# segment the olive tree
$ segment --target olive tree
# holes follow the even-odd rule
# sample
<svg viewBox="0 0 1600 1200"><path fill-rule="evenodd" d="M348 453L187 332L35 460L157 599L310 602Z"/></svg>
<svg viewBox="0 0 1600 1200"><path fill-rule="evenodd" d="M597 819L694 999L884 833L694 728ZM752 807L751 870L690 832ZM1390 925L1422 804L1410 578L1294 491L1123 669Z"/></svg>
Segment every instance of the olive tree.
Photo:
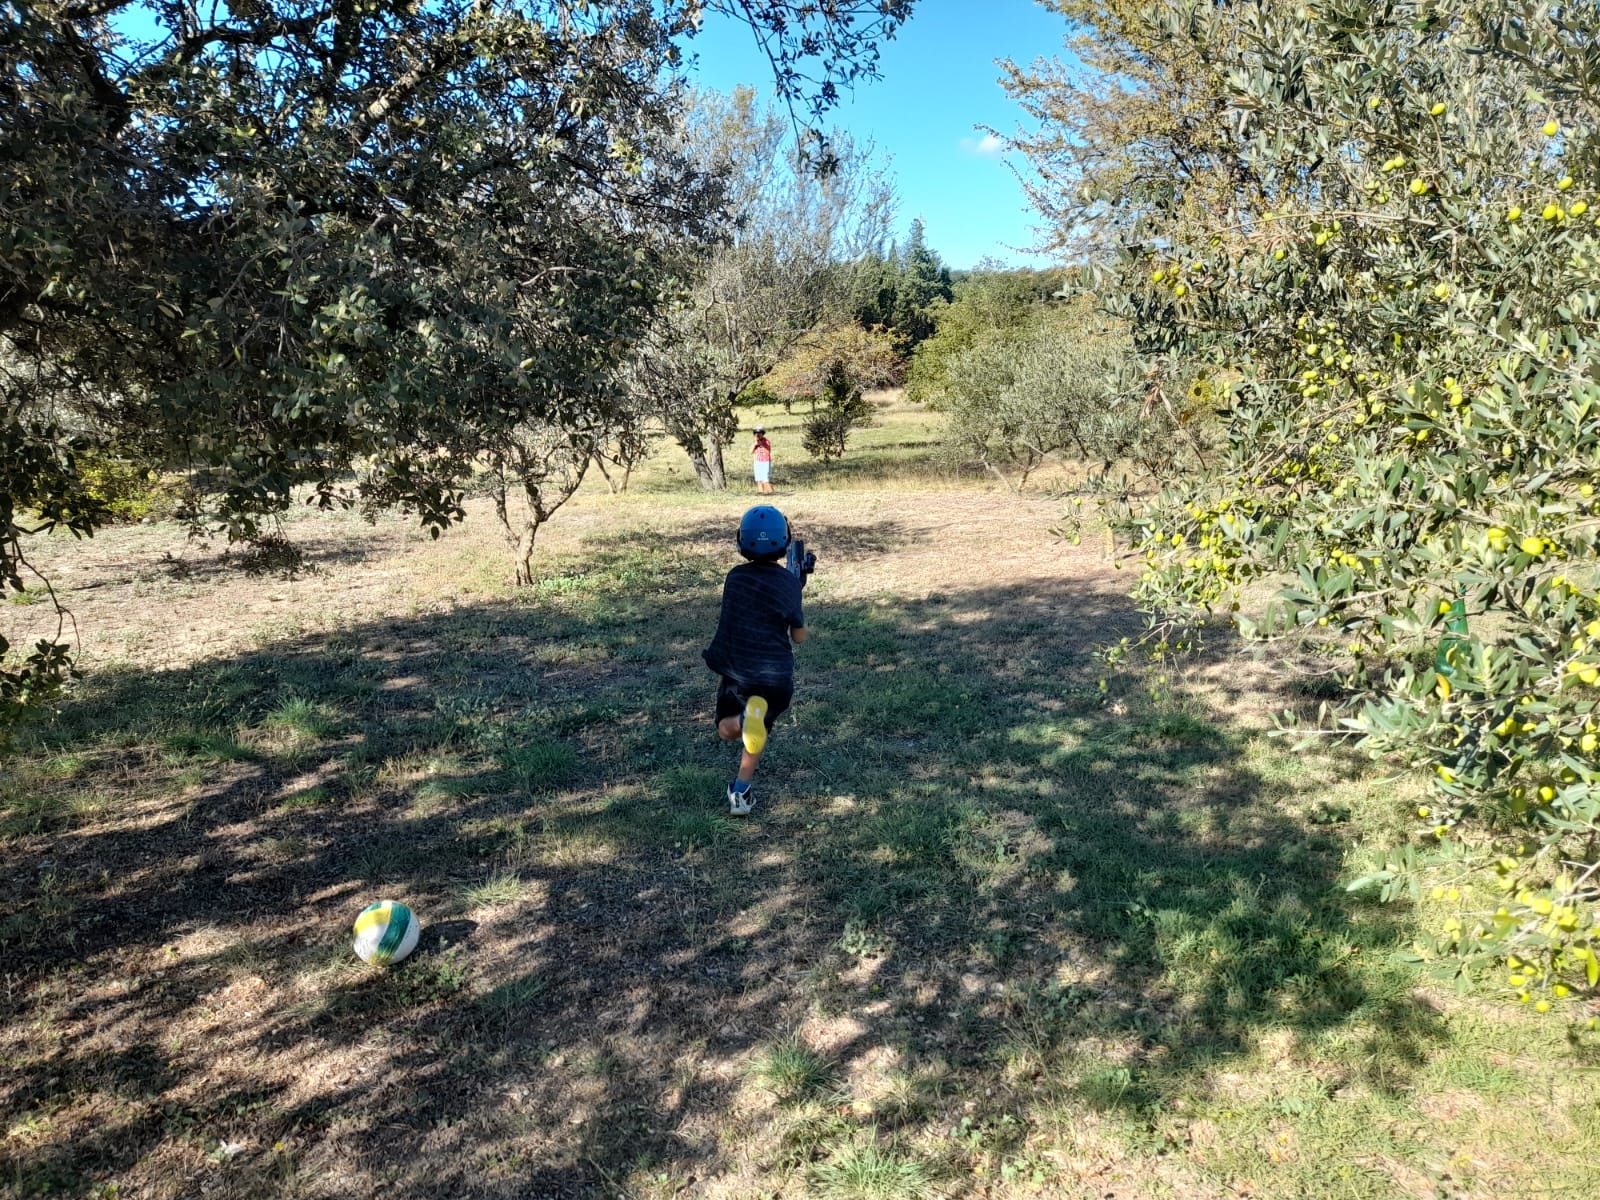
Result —
<svg viewBox="0 0 1600 1200"><path fill-rule="evenodd" d="M1126 339L1113 326L1086 321L1067 324L1057 319L1010 330L996 330L952 358L946 366L943 456L955 465L977 464L1010 488L1025 488L1030 475L1051 455L1069 452L1084 461L1118 459L1132 448L1144 415L1122 390L1121 370L1127 355Z"/></svg>
<svg viewBox="0 0 1600 1200"><path fill-rule="evenodd" d="M1541 1010L1600 985L1600 571L1600 293L1596 290L1600 193L1600 9L1519 2L1202 6L1172 1L1141 7L1128 55L1167 54L1199 70L1208 104L1184 109L1189 123L1092 138L1103 161L1142 165L1146 183L1125 200L1086 163L1061 219L1109 233L1122 248L1106 294L1132 320L1145 367L1156 381L1205 367L1228 388L1220 457L1175 477L1155 503L1128 512L1122 525L1147 563L1140 595L1167 615L1163 635L1229 613L1248 637L1298 645L1349 686L1329 732L1428 770L1434 795L1415 810L1416 838L1378 857L1356 885L1409 896L1431 877L1446 908L1421 949L1466 977L1491 979ZM1217 147L1202 207L1190 203L1184 145ZM1278 601L1263 613L1243 610L1259 580L1277 584ZM1078 136L1072 107L1056 134ZM1097 34L1108 47L1121 35L1107 23Z"/></svg>
<svg viewBox="0 0 1600 1200"><path fill-rule="evenodd" d="M790 142L788 126L776 113L759 109L752 91L743 88L730 96L703 94L683 134L693 161L727 184L727 203L715 241L703 250L689 248L678 263L684 287L678 303L663 313L644 344L634 376L643 403L653 406L666 430L686 451L703 488L718 490L726 485L723 449L737 432L736 400L745 387L769 373L817 324L840 320L850 300L854 271L881 247L892 211L891 195L872 163L871 151L835 134L830 144L830 170L817 172Z"/></svg>

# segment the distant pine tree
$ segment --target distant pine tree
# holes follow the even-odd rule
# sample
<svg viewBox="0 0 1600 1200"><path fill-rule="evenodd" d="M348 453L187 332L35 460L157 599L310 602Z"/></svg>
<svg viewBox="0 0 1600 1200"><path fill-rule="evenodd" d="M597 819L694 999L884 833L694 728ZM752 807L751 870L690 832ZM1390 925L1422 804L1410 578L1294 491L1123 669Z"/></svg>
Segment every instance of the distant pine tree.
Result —
<svg viewBox="0 0 1600 1200"><path fill-rule="evenodd" d="M890 322L910 351L934 332L933 308L938 301L949 302L953 296L949 269L941 262L937 253L927 245L924 222L919 218L912 222L909 240L901 260L896 288L894 321Z"/></svg>

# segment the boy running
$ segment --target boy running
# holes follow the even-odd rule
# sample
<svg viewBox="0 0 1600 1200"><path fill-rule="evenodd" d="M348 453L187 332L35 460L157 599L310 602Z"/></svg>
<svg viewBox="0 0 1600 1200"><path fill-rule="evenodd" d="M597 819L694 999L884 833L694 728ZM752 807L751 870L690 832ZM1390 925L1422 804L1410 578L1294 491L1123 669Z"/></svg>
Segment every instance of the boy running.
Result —
<svg viewBox="0 0 1600 1200"><path fill-rule="evenodd" d="M805 642L806 630L802 605L802 579L781 563L791 539L788 520L773 506L761 505L750 509L741 520L737 535L738 552L749 562L733 567L726 577L718 626L710 646L702 653L707 666L721 677L715 708L718 736L728 741L742 736L743 750L737 774L726 790L731 815L748 815L753 805L752 781L772 724L789 706L793 692L793 653L790 645Z"/></svg>

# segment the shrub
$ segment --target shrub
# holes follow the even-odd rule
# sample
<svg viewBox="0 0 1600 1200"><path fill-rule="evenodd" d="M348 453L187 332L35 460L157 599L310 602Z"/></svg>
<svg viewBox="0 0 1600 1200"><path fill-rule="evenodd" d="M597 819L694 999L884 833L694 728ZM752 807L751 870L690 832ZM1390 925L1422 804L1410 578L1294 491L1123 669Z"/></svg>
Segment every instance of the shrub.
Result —
<svg viewBox="0 0 1600 1200"><path fill-rule="evenodd" d="M872 418L872 408L843 365L835 363L824 375L823 392L812 413L803 424L802 444L807 453L825 462L842 456L846 450L849 434L856 428L870 425Z"/></svg>
<svg viewBox="0 0 1600 1200"><path fill-rule="evenodd" d="M735 402L738 407L755 408L769 406L778 402L779 398L769 385L765 379L757 379L746 384L737 395Z"/></svg>
<svg viewBox="0 0 1600 1200"><path fill-rule="evenodd" d="M161 519L172 515L176 502L175 489L162 481L158 472L142 462L100 453L83 453L78 456L77 469L85 495L105 508L113 523L136 523L150 519Z"/></svg>
<svg viewBox="0 0 1600 1200"><path fill-rule="evenodd" d="M1114 459L1128 452L1143 426L1137 406L1124 402L1116 373L1128 350L1118 330L1080 311L1081 321L1072 326L1035 323L1017 330L990 332L951 359L945 366L944 403L948 416L943 439L944 457L955 464L977 463L1010 485L1009 471L1021 487L1048 456L1060 452L1074 453L1082 459Z"/></svg>
<svg viewBox="0 0 1600 1200"><path fill-rule="evenodd" d="M816 331L805 339L762 381L769 395L782 401L788 412L796 402L815 399L825 393L831 373L840 371L856 387L866 389L894 386L904 378L904 364L892 336L881 329L868 330L857 324L851 323Z"/></svg>

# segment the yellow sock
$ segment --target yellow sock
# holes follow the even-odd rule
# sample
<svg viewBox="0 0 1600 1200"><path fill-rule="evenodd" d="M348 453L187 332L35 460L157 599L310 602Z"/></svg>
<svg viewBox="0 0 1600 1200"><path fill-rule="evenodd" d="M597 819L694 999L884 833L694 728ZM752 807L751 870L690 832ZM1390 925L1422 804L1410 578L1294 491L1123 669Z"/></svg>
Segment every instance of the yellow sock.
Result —
<svg viewBox="0 0 1600 1200"><path fill-rule="evenodd" d="M768 708L767 701L760 696L752 696L747 702L744 712L742 724L743 745L748 753L758 756L763 750L767 736L767 732L764 719Z"/></svg>

